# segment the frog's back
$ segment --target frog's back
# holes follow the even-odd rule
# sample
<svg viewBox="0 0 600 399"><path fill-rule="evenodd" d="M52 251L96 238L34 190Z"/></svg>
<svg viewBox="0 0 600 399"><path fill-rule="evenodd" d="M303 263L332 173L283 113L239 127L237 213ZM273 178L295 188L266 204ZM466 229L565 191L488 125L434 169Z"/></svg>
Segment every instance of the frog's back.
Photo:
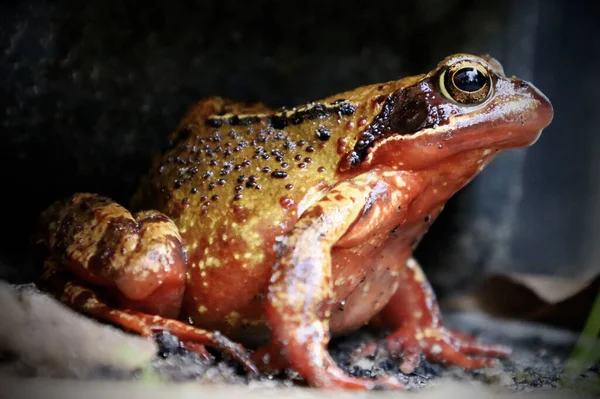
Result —
<svg viewBox="0 0 600 399"><path fill-rule="evenodd" d="M247 105L234 103L218 98L207 99L194 106L171 137L169 148L155 161L149 174L134 200L134 207L154 208L172 217L180 229L188 254L188 286L184 313L200 325L228 331L239 323L253 324L262 316L256 295L261 294L267 283L276 254L278 237L282 237L294 224L305 209L317 199L322 191L339 180L338 165L347 152L355 144L357 128L365 125L382 104L363 101L362 97L389 91L388 83L346 93L290 110L271 110L261 104Z"/></svg>

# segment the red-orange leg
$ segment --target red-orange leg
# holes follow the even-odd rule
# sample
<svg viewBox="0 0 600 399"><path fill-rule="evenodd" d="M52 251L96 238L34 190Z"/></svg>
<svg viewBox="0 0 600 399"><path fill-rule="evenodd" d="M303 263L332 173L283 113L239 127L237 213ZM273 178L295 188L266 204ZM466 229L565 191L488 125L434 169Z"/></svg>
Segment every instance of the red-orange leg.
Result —
<svg viewBox="0 0 600 399"><path fill-rule="evenodd" d="M58 290L54 292L61 301L77 311L97 319L117 325L126 330L137 333L145 337L153 337L157 332L167 331L183 342L185 348L207 359L212 358L204 346L210 347L227 354L244 366L246 370L252 374L258 375L258 370L250 358L248 351L238 344L231 341L221 334L193 327L179 321L128 309L116 309L109 306L97 296L93 290L75 281L60 282L62 272L51 276L48 283L55 290L62 286L62 290ZM47 261L47 265L53 261Z"/></svg>
<svg viewBox="0 0 600 399"><path fill-rule="evenodd" d="M275 266L269 285L266 309L266 317L272 332L272 344L266 352L278 363L282 363L278 356L284 357L292 368L305 378L310 385L326 388L371 389L377 386L383 386L394 389L402 389L403 385L392 377L375 380L362 379L349 376L337 366L327 351L327 345L330 339L329 329L330 301L332 294L331 269L331 249L361 212L370 188L368 181L356 182L343 182L335 187L323 198L304 213L287 238L285 251Z"/></svg>
<svg viewBox="0 0 600 399"><path fill-rule="evenodd" d="M411 258L401 273L401 280L397 291L380 314L386 325L396 330L385 339L384 350L394 357L403 357L399 370L405 373L411 373L418 365L421 353L431 360L445 364L456 365L466 369L476 369L495 365L498 357L506 357L510 355L512 349L498 345L492 345L479 343L473 338L459 332L443 328L440 312L433 292L421 269L415 260ZM375 342L366 346L359 351L360 355L371 355L377 350L378 346ZM477 358L472 358L467 355L478 355L483 357Z"/></svg>
<svg viewBox="0 0 600 399"><path fill-rule="evenodd" d="M161 330L167 330L194 351L205 357L209 356L203 345L209 346L228 354L241 363L253 374L258 372L243 347L232 342L217 332L206 331L175 320L179 315L185 287L186 256L178 229L168 217L156 211L143 211L134 215L110 199L93 194L80 193L50 206L42 215L42 229L38 241L47 247L50 254L45 263L44 283L50 292L72 307L97 319L109 322L148 337ZM111 306L101 299L97 292L105 294L102 298L110 300Z"/></svg>

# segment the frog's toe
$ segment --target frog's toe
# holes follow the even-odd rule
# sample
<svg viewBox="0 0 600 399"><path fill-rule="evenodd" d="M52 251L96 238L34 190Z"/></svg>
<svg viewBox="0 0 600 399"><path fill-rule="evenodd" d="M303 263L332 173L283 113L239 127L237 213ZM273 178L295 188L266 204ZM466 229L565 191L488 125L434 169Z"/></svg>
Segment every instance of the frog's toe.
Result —
<svg viewBox="0 0 600 399"><path fill-rule="evenodd" d="M498 362L497 358L507 357L512 352L510 348L499 345L482 344L473 338L459 332L448 330L442 327L419 328L415 327L405 328L397 330L386 338L383 346L373 342L358 350L356 354L363 356L374 355L378 350L382 350L393 358L402 358L398 368L405 374L411 374L418 366L422 354L428 359L432 361L450 365L455 365L468 370L495 366ZM482 357L472 358L467 355L476 355Z"/></svg>
<svg viewBox="0 0 600 399"><path fill-rule="evenodd" d="M365 379L348 376L343 370L335 366L329 366L323 372L323 376L327 377L327 381L319 385L327 389L337 388L353 390L377 390L381 389L394 390L405 390L406 387L398 380L392 377L384 377L377 379Z"/></svg>
<svg viewBox="0 0 600 399"><path fill-rule="evenodd" d="M512 349L506 346L493 344L484 344L478 341L474 338L456 330L448 330L448 333L452 338L460 347L460 351L465 354L476 355L491 357L498 357L502 358L510 356L512 352Z"/></svg>
<svg viewBox="0 0 600 399"><path fill-rule="evenodd" d="M204 345L196 343L197 342L186 341L188 342L183 342L183 347L188 350L197 354L203 359L209 361L213 361L215 357L211 355L208 351Z"/></svg>

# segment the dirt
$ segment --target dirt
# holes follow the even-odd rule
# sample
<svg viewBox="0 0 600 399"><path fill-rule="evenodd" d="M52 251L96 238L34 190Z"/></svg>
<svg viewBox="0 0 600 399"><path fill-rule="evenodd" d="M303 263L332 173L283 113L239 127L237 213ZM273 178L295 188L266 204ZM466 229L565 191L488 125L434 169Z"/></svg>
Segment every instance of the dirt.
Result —
<svg viewBox="0 0 600 399"><path fill-rule="evenodd" d="M156 345L140 345L140 338L80 316L39 292L31 285L13 288L4 283L0 288L1 309L7 310L8 301L12 302L11 321L0 326L3 354L0 358L0 376L43 380L49 378L53 380L111 382L121 381L166 383L224 384L228 386L268 388L304 386L303 380L294 372L286 372L282 375L248 378L240 366L215 354L214 361L208 361L182 348L177 339L166 332L156 337ZM482 314L470 313L455 313L444 316L446 325L474 335L484 342L493 342L511 346L515 352L510 358L502 360L501 366L471 372L430 362L424 359L413 373L407 376L398 370L397 361L382 353L369 357L359 357L352 354L360 345L383 337L386 332L364 329L331 342L330 351L337 363L350 375L368 378L390 375L402 381L410 392L428 391L452 381L478 385L515 392L547 391L566 392L561 380L563 366L577 337L575 332L535 324L493 319ZM592 367L581 376L582 383L599 379L598 367ZM579 393L586 394L593 392L586 388Z"/></svg>

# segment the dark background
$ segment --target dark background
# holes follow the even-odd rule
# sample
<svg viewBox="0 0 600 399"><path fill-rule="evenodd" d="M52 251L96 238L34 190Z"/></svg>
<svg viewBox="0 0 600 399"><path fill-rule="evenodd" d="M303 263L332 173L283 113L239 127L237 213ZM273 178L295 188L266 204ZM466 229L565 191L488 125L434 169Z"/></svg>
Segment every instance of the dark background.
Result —
<svg viewBox="0 0 600 399"><path fill-rule="evenodd" d="M486 1L466 0L393 1L194 1L44 1L22 0L0 4L0 208L3 234L0 243L0 277L13 282L27 282L33 275L29 239L39 212L52 201L80 190L101 193L126 204L139 178L189 105L204 96L219 95L246 101L262 101L274 106L293 105L366 84L389 80L428 71L451 52L487 53L500 60L507 72L531 81L549 97L555 108L555 120L532 148L503 154L450 203L416 252L440 294L471 286L491 272L515 271L571 276L600 270L600 184L598 157L599 118L598 79L600 30L592 7L575 0Z"/></svg>

